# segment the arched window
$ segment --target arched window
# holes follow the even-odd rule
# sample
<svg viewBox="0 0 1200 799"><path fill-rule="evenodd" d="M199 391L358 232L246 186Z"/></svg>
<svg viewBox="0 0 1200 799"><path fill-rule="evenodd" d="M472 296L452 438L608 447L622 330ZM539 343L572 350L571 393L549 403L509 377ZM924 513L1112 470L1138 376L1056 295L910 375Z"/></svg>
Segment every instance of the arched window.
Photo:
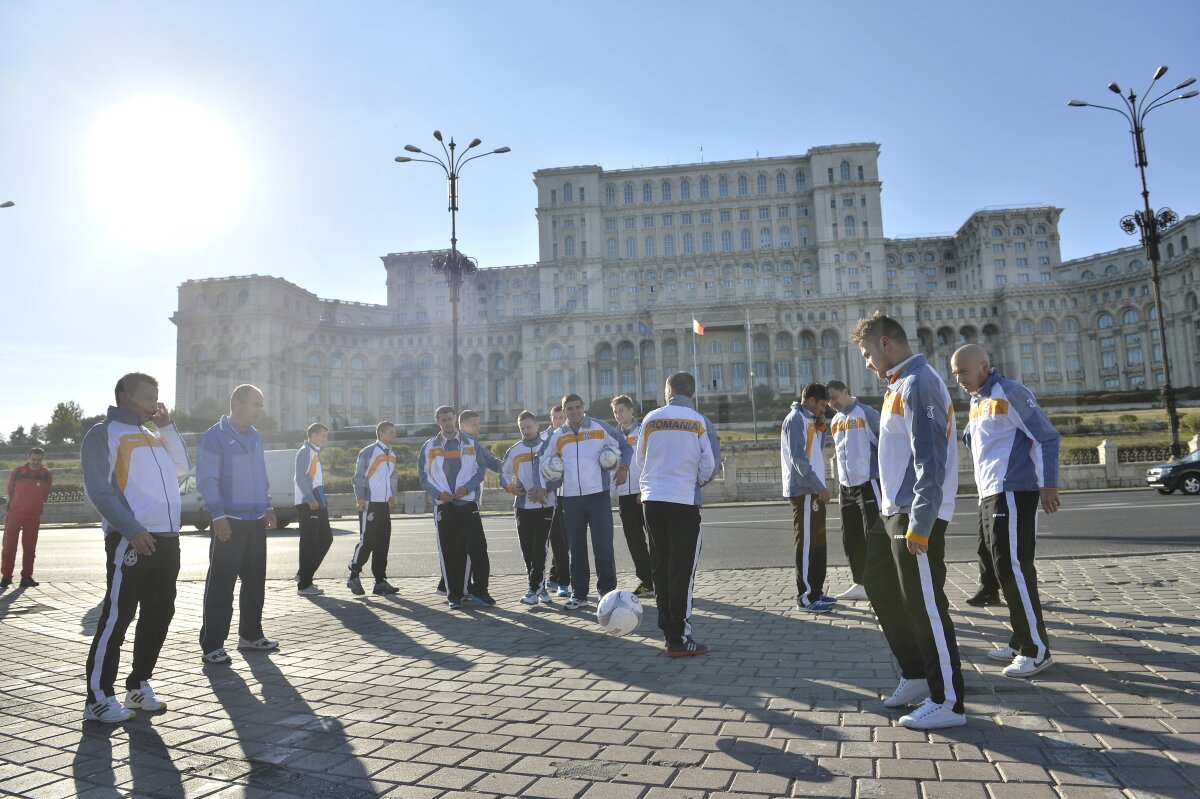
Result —
<svg viewBox="0 0 1200 799"><path fill-rule="evenodd" d="M193 350L193 360L197 363L203 363L207 362L208 356L206 348L200 345Z"/></svg>
<svg viewBox="0 0 1200 799"><path fill-rule="evenodd" d="M1035 229L1035 235L1045 235L1047 232L1047 228L1043 225L1038 225Z"/></svg>
<svg viewBox="0 0 1200 799"><path fill-rule="evenodd" d="M748 179L743 175L738 177L737 187L739 196L744 196L748 195Z"/></svg>
<svg viewBox="0 0 1200 799"><path fill-rule="evenodd" d="M809 229L807 225L801 225L798 229L798 243L802 246L807 246L809 242Z"/></svg>
<svg viewBox="0 0 1200 799"><path fill-rule="evenodd" d="M678 347L676 342L673 340L667 340L663 345L663 354L665 358L674 358L678 356Z"/></svg>
<svg viewBox="0 0 1200 799"><path fill-rule="evenodd" d="M238 293L237 298L237 303L239 307L243 307L247 305L249 300L249 294L247 290L243 290Z"/></svg>
<svg viewBox="0 0 1200 799"><path fill-rule="evenodd" d="M633 199L633 186L630 184L626 184L624 188L623 196L624 204L632 204L634 200Z"/></svg>
<svg viewBox="0 0 1200 799"><path fill-rule="evenodd" d="M655 240L654 236L646 236L644 240L644 253L646 257L655 257L656 254L655 249Z"/></svg>
<svg viewBox="0 0 1200 799"><path fill-rule="evenodd" d="M718 355L722 354L723 350L720 340L714 340L710 342L709 349L710 354Z"/></svg>
<svg viewBox="0 0 1200 799"><path fill-rule="evenodd" d="M574 192L572 183L568 182L565 183L563 188L564 202L574 202Z"/></svg>
<svg viewBox="0 0 1200 799"><path fill-rule="evenodd" d="M635 356L635 352L632 344L626 342L621 344L618 353L618 357L622 360L632 360Z"/></svg>
<svg viewBox="0 0 1200 799"><path fill-rule="evenodd" d="M766 227L760 228L760 248L767 249L771 248L772 244L772 237L771 230Z"/></svg>
<svg viewBox="0 0 1200 799"><path fill-rule="evenodd" d="M663 248L664 256L673 256L675 253L675 244L673 234L666 234L664 237L664 246Z"/></svg>
<svg viewBox="0 0 1200 799"><path fill-rule="evenodd" d="M731 342L730 351L733 354L739 354L744 352L744 345L740 339L736 339Z"/></svg>
<svg viewBox="0 0 1200 799"><path fill-rule="evenodd" d="M362 370L365 368L365 364L363 358L359 356L354 356L351 361L351 368L354 370Z"/></svg>
<svg viewBox="0 0 1200 799"><path fill-rule="evenodd" d="M803 169L797 171L795 176L797 192L801 190L806 186L806 175Z"/></svg>
<svg viewBox="0 0 1200 799"><path fill-rule="evenodd" d="M561 347L557 345L550 346L548 353L549 360L561 360L563 356L563 352Z"/></svg>
<svg viewBox="0 0 1200 799"><path fill-rule="evenodd" d="M1118 267L1114 264L1108 264L1105 269L1105 275L1114 275L1118 274Z"/></svg>
<svg viewBox="0 0 1200 799"><path fill-rule="evenodd" d="M1033 326L1031 322L1027 320L1023 320L1018 323L1018 333L1022 335L1031 335L1033 332Z"/></svg>
<svg viewBox="0 0 1200 799"><path fill-rule="evenodd" d="M421 369L431 369L433 366L433 357L428 353L422 353L418 359L418 367Z"/></svg>
<svg viewBox="0 0 1200 799"><path fill-rule="evenodd" d="M1089 269L1082 272L1080 277L1081 281L1089 281L1094 280L1096 276L1094 272Z"/></svg>
<svg viewBox="0 0 1200 799"><path fill-rule="evenodd" d="M672 188L670 182L665 180L661 182L660 193L660 198L663 203L672 201Z"/></svg>
<svg viewBox="0 0 1200 799"><path fill-rule="evenodd" d="M1063 332L1068 333L1078 333L1079 329L1078 323L1076 319L1072 317L1068 317L1063 322Z"/></svg>
<svg viewBox="0 0 1200 799"><path fill-rule="evenodd" d="M1025 236L1025 229L1020 225L1014 227L1012 232L1013 236Z"/></svg>
<svg viewBox="0 0 1200 799"><path fill-rule="evenodd" d="M1140 322L1140 316L1137 310L1133 309L1127 309L1122 316L1122 323L1126 325L1132 324L1136 324Z"/></svg>
<svg viewBox="0 0 1200 799"><path fill-rule="evenodd" d="M613 357L613 351L611 345L604 343L598 348L597 355L597 359L601 361L610 361Z"/></svg>
<svg viewBox="0 0 1200 799"><path fill-rule="evenodd" d="M1183 235L1181 238L1181 251L1185 252L1189 250L1189 241L1187 236Z"/></svg>
<svg viewBox="0 0 1200 799"><path fill-rule="evenodd" d="M791 241L790 226L781 226L779 232L779 243L781 247L791 247Z"/></svg>
<svg viewBox="0 0 1200 799"><path fill-rule="evenodd" d="M721 176L718 181L718 197L728 197L728 181L725 176Z"/></svg>
<svg viewBox="0 0 1200 799"><path fill-rule="evenodd" d="M747 250L751 249L751 234L749 229L742 229L740 232L740 246L742 250Z"/></svg>
<svg viewBox="0 0 1200 799"><path fill-rule="evenodd" d="M565 255L567 257L575 257L575 241L573 236L566 236L564 243Z"/></svg>
<svg viewBox="0 0 1200 799"><path fill-rule="evenodd" d="M643 190L642 194L643 198L643 203L653 203L653 193L652 184L647 180L643 185Z"/></svg>
<svg viewBox="0 0 1200 799"><path fill-rule="evenodd" d="M1113 317L1107 313L1101 313L1097 319L1097 327L1100 329L1105 329L1113 327Z"/></svg>
<svg viewBox="0 0 1200 799"><path fill-rule="evenodd" d="M1167 248L1167 258L1170 259L1174 257L1175 253L1174 243L1168 243Z"/></svg>
<svg viewBox="0 0 1200 799"><path fill-rule="evenodd" d="M343 358L341 355L336 355L336 354L330 357L330 369L342 369L344 365Z"/></svg>
<svg viewBox="0 0 1200 799"><path fill-rule="evenodd" d="M685 178L681 181L680 188L680 192L681 200L690 200L691 195L690 190L690 181Z"/></svg>
<svg viewBox="0 0 1200 799"><path fill-rule="evenodd" d="M1004 236L1004 231L999 227L993 227L990 234L992 238L1000 238Z"/></svg>
<svg viewBox="0 0 1200 799"><path fill-rule="evenodd" d="M637 258L637 251L636 240L633 236L626 239L626 258L631 259Z"/></svg>
<svg viewBox="0 0 1200 799"><path fill-rule="evenodd" d="M851 180L851 170L850 165L847 161L843 161L840 166L840 177L843 182Z"/></svg>
<svg viewBox="0 0 1200 799"><path fill-rule="evenodd" d="M616 259L618 256L618 243L616 238L608 238L606 245L606 254L608 259Z"/></svg>
<svg viewBox="0 0 1200 799"><path fill-rule="evenodd" d="M605 193L606 206L611 206L615 205L616 190L614 186L610 184L611 185L606 186Z"/></svg>
<svg viewBox="0 0 1200 799"><path fill-rule="evenodd" d="M1134 259L1128 263L1128 269L1130 272L1139 270L1143 267L1143 263L1138 259Z"/></svg>
<svg viewBox="0 0 1200 799"><path fill-rule="evenodd" d="M252 350L248 345L244 345L239 349L238 360L243 361L249 361L252 357Z"/></svg>
<svg viewBox="0 0 1200 799"><path fill-rule="evenodd" d="M756 189L757 194L767 194L767 179L765 175L761 174L757 176Z"/></svg>
<svg viewBox="0 0 1200 799"><path fill-rule="evenodd" d="M708 199L710 195L710 187L708 177L702 177L700 180L700 199Z"/></svg>
<svg viewBox="0 0 1200 799"><path fill-rule="evenodd" d="M732 251L732 235L730 231L721 231L721 251ZM705 232L705 236L709 235Z"/></svg>
<svg viewBox="0 0 1200 799"><path fill-rule="evenodd" d="M683 235L683 250L684 254L694 254L694 238L692 232L685 232Z"/></svg>
<svg viewBox="0 0 1200 799"><path fill-rule="evenodd" d="M852 238L856 236L856 222L854 216L845 216L843 223L845 237Z"/></svg>
<svg viewBox="0 0 1200 799"><path fill-rule="evenodd" d="M787 177L785 172L781 171L777 173L776 180L776 192L780 194L787 192Z"/></svg>
<svg viewBox="0 0 1200 799"><path fill-rule="evenodd" d="M1043 319L1040 324L1040 330L1042 334L1051 335L1056 334L1056 325L1053 319Z"/></svg>
<svg viewBox="0 0 1200 799"><path fill-rule="evenodd" d="M826 331L821 335L821 347L827 349L832 349L837 347L837 337L834 333Z"/></svg>

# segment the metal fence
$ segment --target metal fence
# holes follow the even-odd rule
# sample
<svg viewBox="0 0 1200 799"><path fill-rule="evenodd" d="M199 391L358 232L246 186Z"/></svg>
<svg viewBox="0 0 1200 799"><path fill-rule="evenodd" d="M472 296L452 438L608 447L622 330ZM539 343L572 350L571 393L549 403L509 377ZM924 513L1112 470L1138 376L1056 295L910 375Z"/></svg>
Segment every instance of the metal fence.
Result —
<svg viewBox="0 0 1200 799"><path fill-rule="evenodd" d="M1092 447L1090 448L1083 448L1066 450L1060 453L1060 464L1068 466L1073 465L1099 465L1099 452L1097 448Z"/></svg>
<svg viewBox="0 0 1200 799"><path fill-rule="evenodd" d="M1162 463L1172 459L1170 447L1152 446L1145 447L1122 447L1118 449L1118 463Z"/></svg>

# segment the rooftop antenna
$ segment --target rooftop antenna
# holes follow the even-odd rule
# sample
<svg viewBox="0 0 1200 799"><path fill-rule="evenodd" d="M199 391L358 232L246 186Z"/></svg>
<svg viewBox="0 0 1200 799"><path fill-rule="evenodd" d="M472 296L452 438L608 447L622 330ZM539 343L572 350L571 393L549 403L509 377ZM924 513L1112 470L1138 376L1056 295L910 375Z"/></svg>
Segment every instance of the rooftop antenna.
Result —
<svg viewBox="0 0 1200 799"><path fill-rule="evenodd" d="M700 157L701 163L704 163L704 156L703 145L701 145L700 148Z"/></svg>

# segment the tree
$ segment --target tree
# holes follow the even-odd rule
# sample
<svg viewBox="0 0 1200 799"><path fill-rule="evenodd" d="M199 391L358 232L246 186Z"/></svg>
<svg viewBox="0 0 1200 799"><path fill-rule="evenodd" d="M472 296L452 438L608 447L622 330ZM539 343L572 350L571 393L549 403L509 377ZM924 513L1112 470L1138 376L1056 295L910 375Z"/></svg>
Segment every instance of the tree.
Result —
<svg viewBox="0 0 1200 799"><path fill-rule="evenodd" d="M13 430L9 437L9 441L10 445L15 446L24 445L29 443L29 437L27 434L23 425L19 425L16 429Z"/></svg>
<svg viewBox="0 0 1200 799"><path fill-rule="evenodd" d="M180 432L204 432L219 420L224 411L220 403L212 398L206 398L192 408L189 414L180 413L177 409L171 413L171 417Z"/></svg>
<svg viewBox="0 0 1200 799"><path fill-rule="evenodd" d="M85 417L80 422L80 428L77 441L81 442L88 431L94 426L102 422L107 418L107 414L96 414L98 415Z"/></svg>
<svg viewBox="0 0 1200 799"><path fill-rule="evenodd" d="M45 435L47 443L57 445L68 443L77 443L80 437L80 427L83 416L83 410L74 400L58 403L53 410L51 420L45 428Z"/></svg>
<svg viewBox="0 0 1200 799"><path fill-rule="evenodd" d="M46 440L45 426L38 424L31 425L27 443L34 445L44 443Z"/></svg>

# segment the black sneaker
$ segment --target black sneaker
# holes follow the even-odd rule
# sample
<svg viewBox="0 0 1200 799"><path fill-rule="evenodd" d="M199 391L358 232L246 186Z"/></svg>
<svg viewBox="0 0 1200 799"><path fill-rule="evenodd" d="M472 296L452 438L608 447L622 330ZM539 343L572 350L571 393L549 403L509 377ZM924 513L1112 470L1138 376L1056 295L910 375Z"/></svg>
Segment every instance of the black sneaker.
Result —
<svg viewBox="0 0 1200 799"><path fill-rule="evenodd" d="M385 580L376 581L372 592L377 595L390 595L398 593L398 589L397 589Z"/></svg>
<svg viewBox="0 0 1200 799"><path fill-rule="evenodd" d="M346 582L347 587L349 588L354 595L360 596L365 594L361 581L358 575L352 574Z"/></svg>
<svg viewBox="0 0 1200 799"><path fill-rule="evenodd" d="M487 607L491 607L497 604L495 599L488 593L484 592L476 593L471 595L474 600Z"/></svg>
<svg viewBox="0 0 1200 799"><path fill-rule="evenodd" d="M695 642L691 637L685 637L679 642L668 642L666 648L668 656L672 658L686 657L704 655L708 653L709 649L706 645Z"/></svg>
<svg viewBox="0 0 1200 799"><path fill-rule="evenodd" d="M0 590L4 590L12 586L12 578L4 578L0 580Z"/></svg>
<svg viewBox="0 0 1200 799"><path fill-rule="evenodd" d="M638 587L632 592L640 600L654 599L656 595L654 588L644 583L640 583Z"/></svg>
<svg viewBox="0 0 1200 799"><path fill-rule="evenodd" d="M980 607L992 605L998 605L1002 604L998 591L990 591L986 589L981 589L973 596L966 600L966 604L976 607Z"/></svg>
<svg viewBox="0 0 1200 799"><path fill-rule="evenodd" d="M27 578L22 578L20 582L19 587L23 588L32 587L36 587L40 585L40 583L31 577Z"/></svg>
<svg viewBox="0 0 1200 799"><path fill-rule="evenodd" d="M461 600L452 599L448 601L448 608L452 610L458 610L462 608Z"/></svg>
<svg viewBox="0 0 1200 799"><path fill-rule="evenodd" d="M442 595L447 595L447 592L445 584L444 578L438 581L438 583L435 589L435 593Z"/></svg>

